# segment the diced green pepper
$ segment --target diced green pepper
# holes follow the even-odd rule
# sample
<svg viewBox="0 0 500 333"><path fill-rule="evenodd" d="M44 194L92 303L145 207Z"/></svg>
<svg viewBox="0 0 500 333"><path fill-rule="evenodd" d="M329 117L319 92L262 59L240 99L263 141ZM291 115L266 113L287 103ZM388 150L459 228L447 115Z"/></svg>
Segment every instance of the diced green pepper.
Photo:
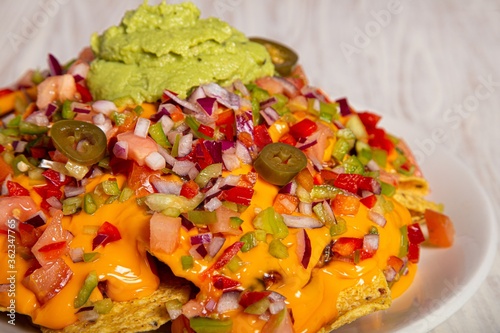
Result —
<svg viewBox="0 0 500 333"><path fill-rule="evenodd" d="M332 155L336 160L340 162L344 160L345 155L349 152L351 148L349 143L344 139L340 138L335 143L332 151Z"/></svg>
<svg viewBox="0 0 500 333"><path fill-rule="evenodd" d="M61 110L61 115L63 119L75 119L73 118L77 115L76 114L71 108L71 103L73 103L69 100L65 100L67 101L63 102Z"/></svg>
<svg viewBox="0 0 500 333"><path fill-rule="evenodd" d="M188 212L187 215L188 220L197 225L205 225L212 224L216 222L217 222L217 216L215 211L204 211L194 210Z"/></svg>
<svg viewBox="0 0 500 333"><path fill-rule="evenodd" d="M192 268L194 264L194 258L190 255L183 255L185 256L181 256L181 260L182 268L183 270L187 270Z"/></svg>
<svg viewBox="0 0 500 333"><path fill-rule="evenodd" d="M240 239L241 242L244 242L244 244L241 249L242 252L247 252L257 245L257 240L254 232L248 232L244 234Z"/></svg>
<svg viewBox="0 0 500 333"><path fill-rule="evenodd" d="M387 151L386 151L382 149L375 148L372 152L373 159L380 167L385 168L387 163Z"/></svg>
<svg viewBox="0 0 500 333"><path fill-rule="evenodd" d="M332 185L326 184L322 184L324 185L314 185L312 190L311 191L311 198L315 201L323 200L327 199L331 199L335 198L336 195L341 192L341 190Z"/></svg>
<svg viewBox="0 0 500 333"><path fill-rule="evenodd" d="M78 295L76 297L74 302L74 306L75 308L79 308L85 305L92 292L97 286L99 280L97 274L95 270L92 270L87 276L82 287L79 291Z"/></svg>
<svg viewBox="0 0 500 333"><path fill-rule="evenodd" d="M358 140L363 140L368 138L368 135L365 127L361 120L357 114L352 114L346 124L346 127L350 129L355 135Z"/></svg>
<svg viewBox="0 0 500 333"><path fill-rule="evenodd" d="M289 232L288 228L284 222L283 217L279 213L275 212L274 207L268 207L257 214L253 221L254 228L260 229L266 231L266 233L271 234L278 239L282 239L286 237Z"/></svg>
<svg viewBox="0 0 500 333"><path fill-rule="evenodd" d="M273 239L269 244L269 253L274 257L279 259L283 259L288 257L289 256L288 249L279 239Z"/></svg>
<svg viewBox="0 0 500 333"><path fill-rule="evenodd" d="M46 126L41 126L30 123L23 121L21 121L19 125L19 133L22 134L36 135L43 134L48 132L48 127Z"/></svg>
<svg viewBox="0 0 500 333"><path fill-rule="evenodd" d="M91 252L87 253L84 253L83 256L83 261L86 262L91 262L95 261L100 257L100 253L98 252Z"/></svg>
<svg viewBox="0 0 500 333"><path fill-rule="evenodd" d="M20 154L15 157L14 158L11 163L11 165L13 169L15 175L23 174L35 168L35 166L30 162L28 160L24 154Z"/></svg>
<svg viewBox="0 0 500 333"><path fill-rule="evenodd" d="M88 214L94 214L98 207L95 202L91 193L87 193L84 197L83 206L84 211Z"/></svg>
<svg viewBox="0 0 500 333"><path fill-rule="evenodd" d="M244 312L250 314L257 315L261 315L265 313L268 309L271 303L268 297L264 297L258 301L251 304L244 309Z"/></svg>
<svg viewBox="0 0 500 333"><path fill-rule="evenodd" d="M391 197L395 194L396 190L396 188L392 185L384 182L380 182L381 186L381 194L386 196Z"/></svg>
<svg viewBox="0 0 500 333"><path fill-rule="evenodd" d="M207 317L193 317L189 319L190 327L197 333L231 333L232 329L233 323L231 319L224 319L220 320Z"/></svg>
<svg viewBox="0 0 500 333"><path fill-rule="evenodd" d="M402 258L408 255L408 248L409 244L408 235L407 225L403 225L405 226L400 227L400 232L401 234L400 238L400 242L399 257Z"/></svg>
<svg viewBox="0 0 500 333"><path fill-rule="evenodd" d="M120 194L120 192L121 192L117 182L116 179L110 180L106 180L101 183L104 193L111 196L115 196Z"/></svg>
<svg viewBox="0 0 500 333"><path fill-rule="evenodd" d="M239 229L239 228L244 221L244 220L236 216L232 216L231 218L230 216L230 224L231 228L235 229Z"/></svg>
<svg viewBox="0 0 500 333"><path fill-rule="evenodd" d="M63 200L62 204L63 206L62 210L64 215L70 215L74 214L81 208L82 204L82 198L80 197L70 197L72 198L67 198Z"/></svg>
<svg viewBox="0 0 500 333"><path fill-rule="evenodd" d="M196 176L194 180L200 187L201 188L205 187L212 178L216 178L221 176L222 174L222 163L217 163L209 165L199 172L197 176Z"/></svg>
<svg viewBox="0 0 500 333"><path fill-rule="evenodd" d="M313 210L316 215L323 224L328 225L332 225L336 223L336 222L335 218L330 215L326 210L322 204L316 204L313 208Z"/></svg>
<svg viewBox="0 0 500 333"><path fill-rule="evenodd" d="M168 141L166 136L163 130L161 122L157 122L157 123L151 125L148 130L149 134L153 139L158 144L164 148L170 148L171 146L170 142Z"/></svg>
<svg viewBox="0 0 500 333"><path fill-rule="evenodd" d="M235 255L226 265L226 266L231 272L235 273L240 269L243 264L243 262L241 258L239 256Z"/></svg>
<svg viewBox="0 0 500 333"><path fill-rule="evenodd" d="M337 223L330 226L330 234L332 237L340 235L346 232L347 232L347 227L346 222L345 220L341 218L337 218Z"/></svg>
<svg viewBox="0 0 500 333"><path fill-rule="evenodd" d="M354 174L363 174L364 170L364 166L356 156L349 156L348 158L344 160L343 164L342 164L345 170L345 173Z"/></svg>
<svg viewBox="0 0 500 333"><path fill-rule="evenodd" d="M176 157L178 156L178 152L181 136L181 134L177 134L175 138L173 146L171 151L171 155L172 157Z"/></svg>
<svg viewBox="0 0 500 333"><path fill-rule="evenodd" d="M113 301L109 298L104 298L104 299L97 301L93 303L94 309L98 314L106 314L110 312L113 306Z"/></svg>
<svg viewBox="0 0 500 333"><path fill-rule="evenodd" d="M125 186L122 190L118 199L119 202L124 202L131 198L135 191L130 188Z"/></svg>

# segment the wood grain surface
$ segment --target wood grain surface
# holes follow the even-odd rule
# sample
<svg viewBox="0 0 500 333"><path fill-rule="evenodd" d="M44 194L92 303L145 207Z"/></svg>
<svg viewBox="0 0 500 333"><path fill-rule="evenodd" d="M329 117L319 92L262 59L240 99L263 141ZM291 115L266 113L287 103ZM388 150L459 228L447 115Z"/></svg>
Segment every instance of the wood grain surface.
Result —
<svg viewBox="0 0 500 333"><path fill-rule="evenodd" d="M218 16L250 36L264 36L287 44L296 50L312 84L320 87L333 97L347 96L354 107L374 111L383 115L407 120L424 131L433 142L421 143L419 150L422 163L432 156L434 144L445 147L468 167L476 180L483 186L494 205L498 222L500 210L500 1L432 0L301 1L297 0L268 1L260 0L200 0L195 2L202 10L202 16ZM119 22L124 10L136 8L143 0L91 0L83 1L63 0L9 1L1 0L0 8L0 86L10 85L28 68L46 68L46 55L50 52L63 61L71 59L89 40L89 36ZM461 332L500 332L500 261L497 249L497 257L492 270L475 295L456 313L432 331L436 333Z"/></svg>

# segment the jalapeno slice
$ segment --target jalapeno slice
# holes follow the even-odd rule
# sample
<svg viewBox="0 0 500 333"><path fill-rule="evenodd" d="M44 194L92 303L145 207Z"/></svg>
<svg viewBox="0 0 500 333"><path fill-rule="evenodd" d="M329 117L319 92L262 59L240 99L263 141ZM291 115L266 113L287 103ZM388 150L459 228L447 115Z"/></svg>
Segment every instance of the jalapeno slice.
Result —
<svg viewBox="0 0 500 333"><path fill-rule="evenodd" d="M289 48L277 42L261 38L253 37L250 40L257 43L262 44L267 50L271 56L271 58L276 70L280 75L284 76L288 76L291 72L293 67L298 61L298 56L296 52Z"/></svg>
<svg viewBox="0 0 500 333"><path fill-rule="evenodd" d="M306 167L307 163L307 157L301 150L288 144L277 142L278 143L267 144L262 150L254 162L254 168L263 179L270 183L281 186L285 185L293 179L300 171Z"/></svg>
<svg viewBox="0 0 500 333"><path fill-rule="evenodd" d="M94 124L86 122L74 120L63 120L53 123L50 133L54 146L69 159L79 164L87 166L97 163L104 157L107 144L107 140L106 136L102 130Z"/></svg>

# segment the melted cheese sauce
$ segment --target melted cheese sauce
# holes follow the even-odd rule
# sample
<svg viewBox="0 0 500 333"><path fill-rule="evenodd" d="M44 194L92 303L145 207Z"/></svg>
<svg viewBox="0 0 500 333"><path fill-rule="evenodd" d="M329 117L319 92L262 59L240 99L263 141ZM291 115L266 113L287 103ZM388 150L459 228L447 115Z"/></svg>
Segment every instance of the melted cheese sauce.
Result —
<svg viewBox="0 0 500 333"><path fill-rule="evenodd" d="M18 253L16 257L16 311L32 316L34 323L56 329L69 325L77 320L73 302L87 275L92 269L98 272L100 281L106 280L108 288L107 294L112 300L121 301L148 296L158 287L159 281L149 265L146 255L149 238L149 216L135 202L133 198L124 203L115 202L101 207L91 216L83 212L63 219L63 226L74 235L70 248L83 247L84 252L92 252L92 240L95 236L84 232L90 226L99 226L107 220L120 230L122 239L94 249L101 254L96 261L89 263L73 263L67 256L65 260L73 272L73 277L60 293L42 306L31 291L25 288L21 282L29 265ZM250 251L238 254L242 261L242 267L235 273L224 267L220 273L240 281L243 288L263 290L261 279L269 271L279 271L283 279L269 288L285 296L287 305L293 310L295 332L315 332L338 316L335 304L340 292L347 288L370 283L376 274L387 265L387 258L399 252L400 226L412 222L408 211L394 201L394 210L386 215L387 223L384 228L378 228L380 236L380 246L373 258L361 261L358 265L334 261L321 268L315 267L325 247L331 240L328 228L311 229L307 230L312 246L310 265L305 270L299 263L295 248L297 229L290 228L289 235L282 241L288 248L289 258L279 260L269 255L267 244L262 241ZM208 289L208 279L202 281L200 273L207 269L213 262L198 260L190 270L183 270L180 257L189 254L190 237L198 231L181 228L180 245L173 254L155 253L158 258L168 264L176 275L190 280L207 295L220 295L220 291ZM254 188L255 193L250 205L240 217L245 221L242 226L243 232L253 230L252 221L259 210L271 206L277 191L276 187L258 180ZM342 216L347 221L348 231L341 237L363 237L374 224L367 218L368 210L361 204L357 216ZM240 311L226 314L232 316L234 331L243 333L260 331L265 322ZM401 294L412 282L417 265L409 265L409 274L395 284L393 296ZM6 283L9 278L5 251L0 264L0 283ZM10 300L6 293L0 293L0 305L7 307ZM231 236L226 239L223 249L239 240L240 236ZM91 191L94 186L109 176L105 176L87 185L87 191ZM90 297L93 301L103 298L97 288ZM17 181L27 188L31 185L27 179L20 177ZM6 238L4 234L0 238L1 249L7 249ZM124 177L118 177L119 185L123 185ZM40 202L38 195L34 194L33 199ZM249 170L241 169L241 173Z"/></svg>

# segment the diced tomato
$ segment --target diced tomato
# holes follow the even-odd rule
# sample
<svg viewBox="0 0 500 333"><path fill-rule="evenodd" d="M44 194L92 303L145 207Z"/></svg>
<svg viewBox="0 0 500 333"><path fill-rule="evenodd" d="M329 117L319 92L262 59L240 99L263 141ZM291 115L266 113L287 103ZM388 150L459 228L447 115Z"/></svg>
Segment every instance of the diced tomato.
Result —
<svg viewBox="0 0 500 333"><path fill-rule="evenodd" d="M362 249L363 245L363 239L361 238L347 237L340 237L340 238L336 240L332 247L333 252L335 252L345 257L351 256L354 252L354 251Z"/></svg>
<svg viewBox="0 0 500 333"><path fill-rule="evenodd" d="M298 197L293 195L289 194L278 193L274 200L273 205L273 207L277 213L282 214L292 214L297 208L299 204L299 200Z"/></svg>
<svg viewBox="0 0 500 333"><path fill-rule="evenodd" d="M76 88L81 97L81 101L84 103L90 102L94 99L93 98L90 92L87 88L80 84L76 84Z"/></svg>
<svg viewBox="0 0 500 333"><path fill-rule="evenodd" d="M8 182L7 180L7 187L9 196L29 196L29 191L21 185L19 183L15 182L9 180Z"/></svg>
<svg viewBox="0 0 500 333"><path fill-rule="evenodd" d="M181 226L181 217L170 217L160 213L154 213L150 220L150 247L152 252L162 252L168 254L170 254L174 252L178 246Z"/></svg>
<svg viewBox="0 0 500 333"><path fill-rule="evenodd" d="M455 230L452 222L448 216L438 212L428 209L427 209L424 214L429 234L429 243L436 246L443 247L449 247L454 243Z"/></svg>
<svg viewBox="0 0 500 333"><path fill-rule="evenodd" d="M397 273L401 271L401 270L404 265L404 261L400 258L396 256L390 256L387 261L387 265L392 267Z"/></svg>
<svg viewBox="0 0 500 333"><path fill-rule="evenodd" d="M241 295L239 300L239 304L244 308L246 308L251 305L269 296L272 293L269 291L244 291Z"/></svg>
<svg viewBox="0 0 500 333"><path fill-rule="evenodd" d="M262 149L267 145L273 142L269 133L265 125L264 124L260 124L260 125L255 126L253 130L254 141L258 148Z"/></svg>
<svg viewBox="0 0 500 333"><path fill-rule="evenodd" d="M0 157L0 182L4 183L3 182L8 176L13 174L13 171L11 165L6 162L5 162L4 158Z"/></svg>
<svg viewBox="0 0 500 333"><path fill-rule="evenodd" d="M121 235L119 229L115 226L109 222L105 221L99 228L96 235L93 240L93 250L98 246L103 246L103 247L112 242L117 241L121 239Z"/></svg>
<svg viewBox="0 0 500 333"><path fill-rule="evenodd" d="M425 241L425 237L418 223L414 223L407 226L408 234L408 238L409 242L415 244L419 244Z"/></svg>
<svg viewBox="0 0 500 333"><path fill-rule="evenodd" d="M407 256L409 261L413 263L418 263L420 254L420 248L419 244L411 243L409 243Z"/></svg>
<svg viewBox="0 0 500 333"><path fill-rule="evenodd" d="M227 110L218 114L217 117L216 122L215 122L217 126L226 125L233 125L235 122L235 117L234 112L232 109L228 109L230 110Z"/></svg>
<svg viewBox="0 0 500 333"><path fill-rule="evenodd" d="M241 229L232 227L231 224L231 217L239 217L240 215L239 213L232 210L222 205L215 210L217 219L215 223L208 224L208 228L212 234L220 233L232 235L239 235L243 232Z"/></svg>
<svg viewBox="0 0 500 333"><path fill-rule="evenodd" d="M40 186L36 186L33 188L35 192L41 196L42 197L41 208L48 210L52 207L47 201L48 198L54 197L60 200L62 198L63 194L60 188L56 186L51 183L47 183L46 185Z"/></svg>
<svg viewBox="0 0 500 333"><path fill-rule="evenodd" d="M16 212L16 216L21 222L25 221L36 213L38 209L35 203L31 197L27 196L21 197L0 197L0 229L6 229L8 220L13 217L14 209Z"/></svg>
<svg viewBox="0 0 500 333"><path fill-rule="evenodd" d="M284 89L283 84L274 78L272 77L261 77L263 78L258 78L255 82L259 87L265 90L271 95L282 94L284 93Z"/></svg>
<svg viewBox="0 0 500 333"><path fill-rule="evenodd" d="M147 195L155 192L154 188L150 181L152 179L151 177L161 174L157 171L152 171L149 167L145 166L139 166L137 163L133 162L129 165L131 168L127 180L127 186L134 190L136 195L139 197Z"/></svg>
<svg viewBox="0 0 500 333"><path fill-rule="evenodd" d="M245 242L240 242L238 241L226 248L213 265L201 273L201 279L204 279L215 271L225 266L233 257L237 255L237 254L243 246Z"/></svg>
<svg viewBox="0 0 500 333"><path fill-rule="evenodd" d="M367 129L374 128L376 127L381 118L382 117L378 115L370 112L357 112L358 116Z"/></svg>
<svg viewBox="0 0 500 333"><path fill-rule="evenodd" d="M34 293L40 303L44 304L59 293L67 284L72 277L73 273L69 267L61 257L33 271L28 277L23 280L23 284Z"/></svg>
<svg viewBox="0 0 500 333"><path fill-rule="evenodd" d="M188 181L183 183L182 187L181 188L180 194L188 199L191 199L196 196L199 192L199 186L194 180L190 180Z"/></svg>
<svg viewBox="0 0 500 333"><path fill-rule="evenodd" d="M360 203L358 198L351 195L347 195L339 193L334 198L332 207L335 215L356 215L359 209Z"/></svg>
<svg viewBox="0 0 500 333"><path fill-rule="evenodd" d="M295 124L290 127L290 133L297 141L301 138L306 138L308 137L317 130L318 126L315 122L308 118L306 118L302 120Z"/></svg>
<svg viewBox="0 0 500 333"><path fill-rule="evenodd" d="M320 174L323 181L323 183L334 185L334 183L337 178L339 174L330 170L328 170L324 169L320 171Z"/></svg>
<svg viewBox="0 0 500 333"><path fill-rule="evenodd" d="M360 199L360 202L368 208L370 208L374 207L377 201L377 199L376 195L373 194L366 197Z"/></svg>
<svg viewBox="0 0 500 333"><path fill-rule="evenodd" d="M295 331L293 327L293 321L291 316L287 308L285 308L275 314L271 315L269 319L263 327L261 333L294 333Z"/></svg>
<svg viewBox="0 0 500 333"><path fill-rule="evenodd" d="M217 289L225 291L230 290L232 290L240 286L240 282L227 277L222 275L215 275L211 278L213 286Z"/></svg>
<svg viewBox="0 0 500 333"><path fill-rule="evenodd" d="M368 142L371 147L378 148L382 149L390 153L393 151L395 146L393 142L387 137L386 133L383 129L377 128L372 128L374 129L369 129L367 130L368 136L369 137Z"/></svg>
<svg viewBox="0 0 500 333"><path fill-rule="evenodd" d="M294 146L296 145L297 141L290 133L285 133L280 137L279 142L288 144Z"/></svg>
<svg viewBox="0 0 500 333"><path fill-rule="evenodd" d="M68 253L69 249L68 244L72 237L71 233L62 227L62 218L63 216L61 211L55 211L52 219L48 222L45 230L34 245L31 250L42 267L49 262L61 257L63 254Z"/></svg>
<svg viewBox="0 0 500 333"><path fill-rule="evenodd" d="M347 174L343 173L338 175L334 182L334 186L352 193L356 194L358 193L359 185L360 181L362 180L363 176L358 174Z"/></svg>
<svg viewBox="0 0 500 333"><path fill-rule="evenodd" d="M239 186L235 186L227 190L224 190L221 195L222 200L225 200L239 204L247 206L250 205L252 197L253 197L254 189L252 188L243 187Z"/></svg>
<svg viewBox="0 0 500 333"><path fill-rule="evenodd" d="M136 135L131 131L127 132L121 133L117 136L118 141L122 141L127 142L128 146L128 158L133 160L137 162L142 167L145 163L145 159L150 153L158 151L158 146L156 142L152 138L148 136L143 138Z"/></svg>
<svg viewBox="0 0 500 333"><path fill-rule="evenodd" d="M27 223L19 223L18 227L19 237L19 241L21 245L22 246L29 247L31 248L37 241L39 237L41 232L40 232L33 226Z"/></svg>
<svg viewBox="0 0 500 333"><path fill-rule="evenodd" d="M203 124L200 124L198 128L198 131L204 135L208 137L213 138L215 130L211 127Z"/></svg>

